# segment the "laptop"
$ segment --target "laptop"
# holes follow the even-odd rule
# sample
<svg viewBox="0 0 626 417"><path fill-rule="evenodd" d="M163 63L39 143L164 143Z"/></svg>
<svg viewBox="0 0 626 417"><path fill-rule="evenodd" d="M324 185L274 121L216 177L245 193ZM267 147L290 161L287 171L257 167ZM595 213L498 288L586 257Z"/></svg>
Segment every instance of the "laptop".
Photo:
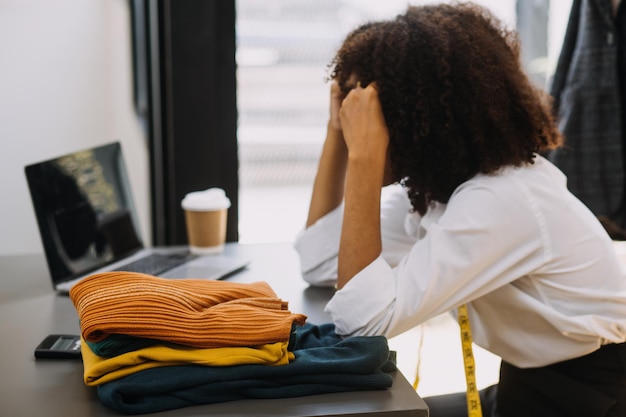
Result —
<svg viewBox="0 0 626 417"><path fill-rule="evenodd" d="M186 246L160 247L146 247L142 241L136 212L120 143L114 142L100 146L83 150L26 166L25 173L53 287L58 292L67 294L72 286L85 277L95 273L110 271L135 271L168 278L193 278L220 279L244 268L249 263L248 259L227 252L219 255L195 256L190 254Z"/></svg>

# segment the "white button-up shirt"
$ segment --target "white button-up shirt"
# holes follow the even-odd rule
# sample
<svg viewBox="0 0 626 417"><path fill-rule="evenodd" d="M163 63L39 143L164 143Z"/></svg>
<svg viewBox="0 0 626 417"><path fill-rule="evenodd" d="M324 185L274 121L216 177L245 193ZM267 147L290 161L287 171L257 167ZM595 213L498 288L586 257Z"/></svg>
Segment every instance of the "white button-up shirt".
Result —
<svg viewBox="0 0 626 417"><path fill-rule="evenodd" d="M493 175L478 175L457 188L447 204L433 204L423 217L413 213L405 190L398 185L384 188L381 209L382 254L337 291L325 308L334 321L338 333L344 335L378 335L395 336L435 316L467 303L475 343L519 368L541 366L587 354L608 343L620 343L626 341L626 274L610 239L593 214L567 190L565 176L547 160L538 155L534 164L519 168L506 168ZM298 235L295 246L300 255L303 277L312 285L335 285L337 273L337 257L343 212L341 205Z"/></svg>

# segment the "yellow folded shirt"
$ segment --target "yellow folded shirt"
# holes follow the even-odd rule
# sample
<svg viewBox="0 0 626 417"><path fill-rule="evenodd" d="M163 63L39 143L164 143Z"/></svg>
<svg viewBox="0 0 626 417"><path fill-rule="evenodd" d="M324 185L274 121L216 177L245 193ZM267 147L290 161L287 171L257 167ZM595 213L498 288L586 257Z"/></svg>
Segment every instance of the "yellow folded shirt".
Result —
<svg viewBox="0 0 626 417"><path fill-rule="evenodd" d="M143 370L159 367L181 365L225 366L255 364L261 364L271 366L286 365L295 358L294 354L288 350L288 342L280 342L253 347L196 348L184 346L170 346L156 345L140 349L110 358L105 358L95 355L83 339L81 345L81 349L84 368L84 383L89 386L97 386Z"/></svg>

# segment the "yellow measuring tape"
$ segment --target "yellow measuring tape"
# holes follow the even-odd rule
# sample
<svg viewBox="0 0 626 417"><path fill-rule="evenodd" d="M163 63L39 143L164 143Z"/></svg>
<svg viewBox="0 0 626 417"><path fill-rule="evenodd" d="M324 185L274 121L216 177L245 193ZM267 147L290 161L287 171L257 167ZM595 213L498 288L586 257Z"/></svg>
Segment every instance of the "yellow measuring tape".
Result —
<svg viewBox="0 0 626 417"><path fill-rule="evenodd" d="M460 327L462 346L466 383L467 388L466 390L468 414L469 417L482 417L482 411L480 399L476 383L475 372L475 365L472 346L472 340L471 329L467 311L467 306L464 304L458 307L458 320Z"/></svg>
<svg viewBox="0 0 626 417"><path fill-rule="evenodd" d="M458 322L460 326L464 366L466 381L466 392L468 413L468 417L482 417L482 411L480 399L476 383L475 372L475 365L472 346L472 341L471 328L465 303L458 308ZM424 334L422 333L420 339L418 354L418 359L415 379L413 383L413 387L416 391L419 383L421 359L421 353Z"/></svg>
<svg viewBox="0 0 626 417"><path fill-rule="evenodd" d="M417 390L419 384L420 374L421 363L422 351L424 335L423 325L421 325L420 328L420 336L417 355L416 373L415 378L413 384L413 390Z"/></svg>

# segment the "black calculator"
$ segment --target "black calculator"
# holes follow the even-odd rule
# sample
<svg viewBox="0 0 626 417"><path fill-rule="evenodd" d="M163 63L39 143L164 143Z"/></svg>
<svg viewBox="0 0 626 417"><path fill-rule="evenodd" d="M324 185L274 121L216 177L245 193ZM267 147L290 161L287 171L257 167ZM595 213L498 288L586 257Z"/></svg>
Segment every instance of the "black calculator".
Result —
<svg viewBox="0 0 626 417"><path fill-rule="evenodd" d="M35 350L35 358L52 359L77 359L81 358L81 341L80 336L74 335L49 335L39 344Z"/></svg>

